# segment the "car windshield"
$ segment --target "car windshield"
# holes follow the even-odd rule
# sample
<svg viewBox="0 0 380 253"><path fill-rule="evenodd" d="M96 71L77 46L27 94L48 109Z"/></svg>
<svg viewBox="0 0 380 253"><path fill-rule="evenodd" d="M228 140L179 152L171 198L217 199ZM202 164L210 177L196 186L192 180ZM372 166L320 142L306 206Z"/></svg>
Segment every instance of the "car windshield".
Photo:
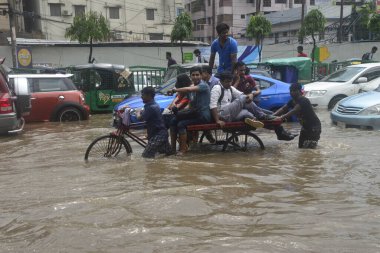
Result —
<svg viewBox="0 0 380 253"><path fill-rule="evenodd" d="M346 68L333 73L326 77L321 80L321 81L328 82L346 82L350 80L359 73L365 69L365 67L348 67Z"/></svg>

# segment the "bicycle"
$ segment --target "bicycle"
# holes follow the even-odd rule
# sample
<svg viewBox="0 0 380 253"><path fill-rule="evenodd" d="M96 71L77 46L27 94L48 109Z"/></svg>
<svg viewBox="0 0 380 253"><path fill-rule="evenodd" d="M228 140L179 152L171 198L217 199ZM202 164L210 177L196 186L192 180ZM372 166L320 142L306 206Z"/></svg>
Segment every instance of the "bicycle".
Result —
<svg viewBox="0 0 380 253"><path fill-rule="evenodd" d="M137 143L144 148L145 148L148 143L130 130L134 129L138 129L145 126L145 122L134 123L130 123L130 118L131 109L126 114L126 110L123 109L116 112L113 125L117 130L105 135L101 136L92 141L86 150L84 159L86 161L98 159L106 159L119 158L126 157L132 153L132 148L127 138L129 138ZM128 117L128 119L124 118Z"/></svg>

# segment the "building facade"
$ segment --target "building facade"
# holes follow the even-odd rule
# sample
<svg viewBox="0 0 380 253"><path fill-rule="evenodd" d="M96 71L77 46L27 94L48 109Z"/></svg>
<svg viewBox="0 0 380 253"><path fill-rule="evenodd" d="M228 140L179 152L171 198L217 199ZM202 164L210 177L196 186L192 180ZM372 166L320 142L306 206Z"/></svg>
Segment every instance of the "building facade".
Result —
<svg viewBox="0 0 380 253"><path fill-rule="evenodd" d="M183 7L182 0L110 0L106 1L92 0L77 0L73 1L67 0L10 0L15 2L16 24L17 37L36 38L51 40L63 40L66 29L72 24L75 16L92 11L100 13L108 20L112 34L111 40L116 41L132 41L155 40L170 40L170 35L176 16L183 11ZM9 32L9 15L0 16L0 30ZM9 0L0 0L0 3L7 3Z"/></svg>
<svg viewBox="0 0 380 253"><path fill-rule="evenodd" d="M230 27L230 32L235 39L242 45L252 44L252 41L246 38L245 34L247 25L250 19L251 15L255 15L256 11L257 1L260 1L260 9L262 13L267 14L274 12L286 10L293 8L300 8L302 5L302 0L184 0L184 10L190 13L193 21L194 27L193 35L195 40L198 40L209 43L217 37L215 29L216 24L223 22L228 24ZM315 0L305 0L305 6L315 5Z"/></svg>

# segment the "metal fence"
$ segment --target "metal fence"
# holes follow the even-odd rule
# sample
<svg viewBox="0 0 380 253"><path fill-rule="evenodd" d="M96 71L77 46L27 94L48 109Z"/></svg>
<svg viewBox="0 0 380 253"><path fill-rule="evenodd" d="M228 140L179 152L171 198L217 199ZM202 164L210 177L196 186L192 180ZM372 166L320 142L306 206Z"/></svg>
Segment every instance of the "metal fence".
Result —
<svg viewBox="0 0 380 253"><path fill-rule="evenodd" d="M166 72L166 68L159 67L141 66L130 66L129 69L132 72L133 76L134 84L136 91L140 91L141 90L145 87L150 86L156 87L162 84L163 79Z"/></svg>

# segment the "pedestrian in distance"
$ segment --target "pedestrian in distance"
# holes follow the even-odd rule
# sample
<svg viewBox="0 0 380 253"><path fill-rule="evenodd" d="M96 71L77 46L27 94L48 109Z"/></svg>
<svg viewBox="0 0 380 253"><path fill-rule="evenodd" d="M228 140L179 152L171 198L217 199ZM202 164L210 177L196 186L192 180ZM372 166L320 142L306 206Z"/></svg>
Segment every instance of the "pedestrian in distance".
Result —
<svg viewBox="0 0 380 253"><path fill-rule="evenodd" d="M172 65L177 64L176 60L173 59L172 56L171 52L166 52L166 58L168 62L167 63L167 67L170 67Z"/></svg>
<svg viewBox="0 0 380 253"><path fill-rule="evenodd" d="M377 47L375 46L373 46L371 50L371 52L368 52L364 54L363 53L362 60L366 60L368 61L373 60L373 57L374 55L377 51Z"/></svg>
<svg viewBox="0 0 380 253"><path fill-rule="evenodd" d="M221 23L216 26L216 30L219 37L213 41L211 45L211 52L209 61L209 65L212 69L214 66L216 53L218 53L219 59L219 64L217 70L217 75L225 71L232 71L233 64L238 61L237 60L238 44L236 40L229 36L228 37L230 27L226 23Z"/></svg>
<svg viewBox="0 0 380 253"><path fill-rule="evenodd" d="M208 62L205 57L201 55L201 51L199 49L195 49L193 52L195 57L194 62L195 63L208 63Z"/></svg>
<svg viewBox="0 0 380 253"><path fill-rule="evenodd" d="M169 155L173 153L170 145L168 139L168 132L163 120L161 113L160 106L156 103L154 99L155 95L155 89L150 86L143 88L141 92L141 97L143 101L144 105L143 111L137 111L136 115L138 119L146 122L146 126L147 132L148 142L143 152L142 156L145 158L154 158L156 153L163 153Z"/></svg>
<svg viewBox="0 0 380 253"><path fill-rule="evenodd" d="M302 127L300 131L298 146L300 148L308 148L312 149L316 148L318 142L320 138L321 130L321 123L318 117L314 111L312 106L308 98L304 97L302 93L302 85L298 84L292 84L290 87L290 93L292 98L289 102L274 113L273 115L279 116L284 122L293 115L297 116Z"/></svg>
<svg viewBox="0 0 380 253"><path fill-rule="evenodd" d="M298 46L297 49L298 54L297 57L308 57L308 55L307 54L303 52L303 46Z"/></svg>

